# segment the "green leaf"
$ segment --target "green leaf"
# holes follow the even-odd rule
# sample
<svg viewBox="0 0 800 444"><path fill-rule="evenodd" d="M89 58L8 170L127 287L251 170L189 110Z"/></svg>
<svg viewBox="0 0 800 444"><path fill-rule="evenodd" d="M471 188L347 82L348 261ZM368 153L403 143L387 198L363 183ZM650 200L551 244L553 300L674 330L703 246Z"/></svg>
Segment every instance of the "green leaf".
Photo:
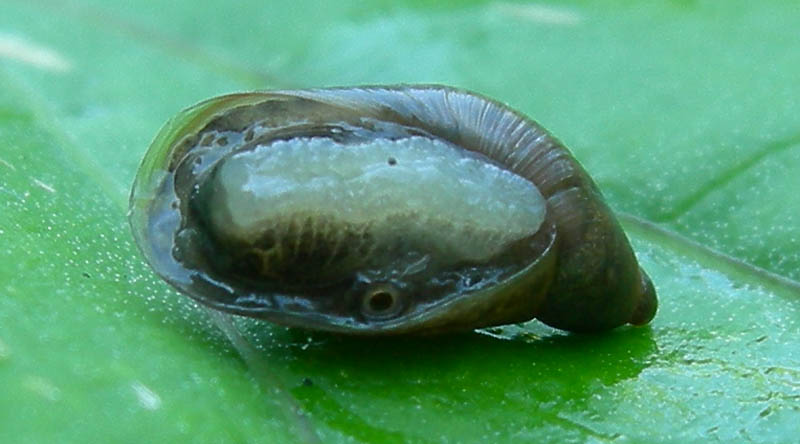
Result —
<svg viewBox="0 0 800 444"><path fill-rule="evenodd" d="M794 1L673 1L654 6L618 0L528 4L519 2L283 2L90 1L59 2L4 1L0 18L0 382L0 442L303 442L312 432L323 442L794 442L800 417L800 185L800 60L799 11ZM661 309L651 326L588 336L562 334L534 322L451 337L359 340L290 330L248 320L235 320L247 341L235 348L203 311L153 276L133 246L126 220L128 190L144 150L163 122L186 106L216 94L247 89L397 82L438 82L471 89L510 103L558 134L592 174L623 221L642 264L659 290Z"/></svg>

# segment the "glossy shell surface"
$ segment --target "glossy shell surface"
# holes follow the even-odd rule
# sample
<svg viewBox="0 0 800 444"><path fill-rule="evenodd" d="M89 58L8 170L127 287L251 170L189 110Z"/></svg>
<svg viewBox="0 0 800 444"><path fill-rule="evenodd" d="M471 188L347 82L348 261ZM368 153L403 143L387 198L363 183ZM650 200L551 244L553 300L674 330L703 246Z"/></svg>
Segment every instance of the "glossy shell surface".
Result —
<svg viewBox="0 0 800 444"><path fill-rule="evenodd" d="M440 333L538 319L552 326L572 331L599 331L629 323L639 325L651 321L657 305L653 284L638 264L626 236L593 182L564 146L533 121L494 101L466 91L440 86L377 86L243 93L212 98L183 111L164 126L146 154L136 178L130 201L130 221L137 244L153 269L179 291L212 308L291 326L353 334Z"/></svg>

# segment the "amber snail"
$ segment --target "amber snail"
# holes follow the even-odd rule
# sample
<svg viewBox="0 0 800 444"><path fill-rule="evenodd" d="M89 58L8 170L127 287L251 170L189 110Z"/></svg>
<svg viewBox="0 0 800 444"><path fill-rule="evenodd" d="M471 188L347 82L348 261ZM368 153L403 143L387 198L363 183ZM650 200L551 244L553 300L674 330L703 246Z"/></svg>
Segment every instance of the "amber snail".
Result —
<svg viewBox="0 0 800 444"><path fill-rule="evenodd" d="M153 269L175 288L210 308L296 327L366 335L459 331L536 319L554 327L576 332L599 331L627 324L644 325L654 317L657 303L654 286L638 264L626 236L593 181L565 147L535 122L495 101L469 92L444 86L371 86L363 87L241 93L212 98L187 109L169 121L154 140L139 169L130 198L130 221L136 242Z"/></svg>

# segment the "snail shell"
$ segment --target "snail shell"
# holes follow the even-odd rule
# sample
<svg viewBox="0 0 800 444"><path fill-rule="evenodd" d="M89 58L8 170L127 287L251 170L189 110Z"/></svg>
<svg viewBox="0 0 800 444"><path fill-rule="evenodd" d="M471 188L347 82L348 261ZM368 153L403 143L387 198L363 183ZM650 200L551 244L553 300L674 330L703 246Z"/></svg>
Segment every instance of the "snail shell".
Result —
<svg viewBox="0 0 800 444"><path fill-rule="evenodd" d="M638 264L627 239L595 184L563 145L533 121L494 101L465 91L441 86L387 86L242 93L212 98L182 112L165 125L146 154L136 178L130 201L130 222L139 247L154 270L178 290L212 308L292 326L354 334L432 333L464 330L536 319L554 327L574 331L598 331L626 324L645 325L655 314L657 302L652 282Z"/></svg>

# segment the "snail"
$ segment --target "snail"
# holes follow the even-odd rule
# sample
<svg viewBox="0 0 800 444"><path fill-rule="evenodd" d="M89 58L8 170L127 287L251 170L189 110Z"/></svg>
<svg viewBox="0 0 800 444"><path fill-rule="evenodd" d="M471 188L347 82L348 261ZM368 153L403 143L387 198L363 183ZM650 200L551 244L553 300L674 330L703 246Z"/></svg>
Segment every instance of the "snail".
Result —
<svg viewBox="0 0 800 444"><path fill-rule="evenodd" d="M179 291L214 309L294 327L362 335L454 332L537 319L553 327L574 332L602 331L626 324L645 325L654 317L658 301L651 280L639 266L628 240L592 179L559 141L530 119L493 100L460 89L425 84L421 86L377 86L240 93L211 98L180 113L162 128L142 161L131 193L129 218L135 240L153 270Z"/></svg>

